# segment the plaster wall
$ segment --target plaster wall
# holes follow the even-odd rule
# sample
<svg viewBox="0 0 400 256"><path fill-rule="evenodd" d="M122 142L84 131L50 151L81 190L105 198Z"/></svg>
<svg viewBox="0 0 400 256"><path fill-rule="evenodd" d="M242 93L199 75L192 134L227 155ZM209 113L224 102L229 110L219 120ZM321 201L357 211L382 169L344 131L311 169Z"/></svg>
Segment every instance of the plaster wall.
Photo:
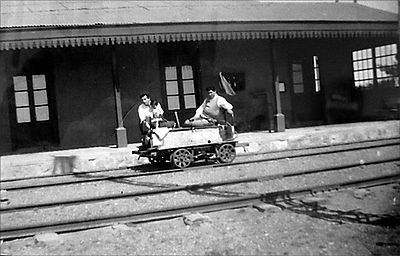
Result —
<svg viewBox="0 0 400 256"><path fill-rule="evenodd" d="M300 39L296 40L274 40L273 47L275 63L275 72L279 77L279 81L285 84L285 92L280 92L282 112L285 117L286 128L289 128L300 125L295 123L294 111L301 113L302 109L310 109L307 117L312 125L314 119L318 119L319 113L322 113L322 119L325 119L325 107L326 95L330 93L335 83L339 80L352 78L352 63L348 58L349 50L346 50L345 42L341 40L307 39ZM294 61L302 61L303 65L303 78L306 86L310 87L314 87L313 83L314 79L312 61L315 54L319 59L321 82L321 92L318 94L313 94L306 100L294 103L293 96L293 90L291 64ZM320 109L315 109L316 106Z"/></svg>
<svg viewBox="0 0 400 256"><path fill-rule="evenodd" d="M330 40L314 39L294 39L292 40L275 40L274 47L276 54L276 72L279 76L279 80L285 84L285 92L280 92L281 98L282 111L285 116L286 126L288 128L299 126L315 125L322 122L325 118L324 110L325 106L325 94L330 82L327 78L335 80L338 77L344 77L347 66L342 66L338 63L342 61L340 53L336 47L332 47L335 43ZM295 100L296 95L294 93L292 74L292 63L302 63L303 72L302 74L305 93L298 95L303 98ZM317 56L319 60L319 67L321 88L320 92L315 92L314 83L313 56ZM338 56L337 63L331 56Z"/></svg>
<svg viewBox="0 0 400 256"><path fill-rule="evenodd" d="M320 106L323 108L325 121L329 123L335 122L326 106L334 94L341 93L347 95L354 93L352 51L387 44L395 43L392 39L372 38L370 40L340 39L311 39L284 41L286 40L277 41L275 48L277 57L277 72L281 81L286 83L287 92L281 93L282 111L286 118L287 127L290 127L292 118L291 113L293 109L290 90L292 90L290 62L295 58L305 58L311 60L313 55L318 56L319 60L321 83L321 87L324 103ZM359 119L366 120L376 118L380 119L379 114L386 115L381 110L388 105L392 105L399 101L400 95L400 88L381 88L383 87L364 90L360 92L362 98L360 102ZM384 115L381 119L385 119Z"/></svg>
<svg viewBox="0 0 400 256"><path fill-rule="evenodd" d="M56 95L57 118L59 133L60 148L72 148L115 144L116 113L112 78L111 50L106 45L97 47L73 47L48 49L53 59L54 84ZM234 40L232 41L199 41L201 100L205 95L204 88L212 84L218 88L218 92L234 105L236 127L238 131L249 131L274 129L273 122L275 105L271 64L271 40ZM292 108L290 88L291 82L290 60L294 52L308 58L318 54L320 63L321 83L325 102L335 92L337 85L353 79L351 54L352 50L378 45L393 43L393 40L376 39L369 42L340 39L323 39L319 40L298 40L294 41L280 40L274 42L275 71L279 76L280 81L285 83L287 90L280 94L283 112L286 118L287 127L290 127ZM165 105L162 101L158 49L156 44L117 45L118 68L122 101L122 110L129 143L138 142L140 138L138 123L137 108L140 103L139 95L144 92L149 92L153 98L159 99ZM24 62L42 50L39 49L17 51L0 51L0 143L0 153L11 152L11 145L7 91L12 88L12 77L20 72ZM372 113L380 108L380 104L388 99L388 95L395 99L399 98L399 88L390 88L377 91L365 91L363 95L363 116ZM242 71L245 75L245 88L233 96L226 95L218 85L218 75L220 71L233 73Z"/></svg>
<svg viewBox="0 0 400 256"><path fill-rule="evenodd" d="M5 153L11 149L10 123L9 122L9 102L8 98L9 96L8 89L9 91L12 84L12 76L10 79L9 73L12 55L12 51L0 51L0 154Z"/></svg>
<svg viewBox="0 0 400 256"><path fill-rule="evenodd" d="M117 47L117 51L119 71L119 76L121 87L121 91L123 114L125 116L124 125L127 131L128 142L131 143L140 141L139 119L138 118L137 109L141 102L140 95L145 92L148 92L152 98L157 99L162 103L164 110L166 110L166 104L162 101L160 76L158 54L158 48L156 44L136 44L134 45L122 45Z"/></svg>
<svg viewBox="0 0 400 256"><path fill-rule="evenodd" d="M86 146L115 144L115 138L114 131L117 126L112 78L110 49L106 47L89 47L87 48L71 48L67 51L59 50L56 59L56 72L57 92L62 97L58 99L58 106L61 146L74 147L78 145ZM139 95L147 91L155 99L162 100L157 45L155 44L137 44L133 45L117 45L117 61L121 94L122 113L124 118L123 125L127 131L128 143L140 142L140 135L137 108L141 102Z"/></svg>
<svg viewBox="0 0 400 256"><path fill-rule="evenodd" d="M0 52L0 120L1 118L0 127L0 153L7 153L11 152L12 148L11 131L11 124L10 119L14 119L15 117L10 116L10 100L14 98L13 91L13 77L17 75L24 75L26 70L29 63L32 59L40 57L44 53L42 49L33 49L29 50L3 51ZM44 63L43 67L46 65Z"/></svg>
<svg viewBox="0 0 400 256"><path fill-rule="evenodd" d="M325 101L328 101L333 93L335 93L343 84L347 84L347 86L353 86L353 71L352 56L351 49L348 48L348 40L322 40L320 47L317 48L320 56L320 61L321 83L323 83L324 90L325 94ZM326 45L326 47L322 46Z"/></svg>
<svg viewBox="0 0 400 256"><path fill-rule="evenodd" d="M269 42L264 40L237 40L233 41L225 41L203 42L200 47L201 82L202 86L203 98L205 93L204 88L211 85L218 88L218 92L228 100L234 107L236 129L239 131L260 130L266 130L270 128L270 119L272 118L273 100L272 80L270 66ZM236 96L227 96L220 87L219 89L218 74L221 71L230 73L243 72L245 75L245 89L237 92Z"/></svg>
<svg viewBox="0 0 400 256"><path fill-rule="evenodd" d="M362 97L360 103L362 107L360 115L362 120L369 120L400 119L400 87L392 87L379 84L371 88L361 90ZM369 48L396 43L400 43L398 40L389 38L385 39L379 38L374 38L367 41L365 40L355 40L348 43L348 47L352 50L357 50ZM397 72L399 72L399 68L398 66ZM393 111L397 108L397 112Z"/></svg>
<svg viewBox="0 0 400 256"><path fill-rule="evenodd" d="M109 47L75 47L75 48L54 49L54 74L57 99L58 122L60 142L60 147L78 147L107 145L115 143L114 136L114 130L116 126L115 109L111 67L111 56Z"/></svg>
<svg viewBox="0 0 400 256"><path fill-rule="evenodd" d="M111 51L106 45L97 47L74 47L49 49L53 63L54 85L56 97L57 118L59 141L59 149L94 146L111 145L115 144L115 129L117 125L112 74ZM118 68L121 92L122 111L125 118L123 123L127 130L128 142L131 143L140 141L140 133L138 127L137 107L141 102L138 96L144 92L150 92L152 97L161 99L161 95L157 48L156 44L130 45L117 47ZM16 52L8 51L1 52L0 78L0 117L2 121L0 125L0 153L10 152L12 147L9 123L8 98L8 90L12 89L12 77L19 72L26 61L41 50L21 50L15 58Z"/></svg>
<svg viewBox="0 0 400 256"><path fill-rule="evenodd" d="M386 107L395 105L396 101L400 101L400 88L377 86L373 88L355 90L354 84L352 54L353 51L363 49L389 44L396 43L396 40L385 38L371 38L368 40L361 39L357 40L353 39L317 40L311 44L316 51L320 56L321 83L323 87L325 96L325 103L328 104L332 100L332 96L336 94L340 94L348 98L349 102L356 103L358 109L352 113L344 113L347 117L336 119L332 115L328 109L326 109L326 119L327 123L384 119L393 118L393 115L387 116L388 113L384 113ZM319 46L314 44L321 42Z"/></svg>

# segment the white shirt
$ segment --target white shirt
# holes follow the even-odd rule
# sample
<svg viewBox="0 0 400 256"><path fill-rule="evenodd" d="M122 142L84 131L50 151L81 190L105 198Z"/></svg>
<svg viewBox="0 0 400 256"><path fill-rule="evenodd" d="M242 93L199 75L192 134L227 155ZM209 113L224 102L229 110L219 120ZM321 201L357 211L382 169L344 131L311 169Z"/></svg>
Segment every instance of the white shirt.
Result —
<svg viewBox="0 0 400 256"><path fill-rule="evenodd" d="M163 115L164 112L161 106L161 104L157 104L156 108L151 107L153 106L148 106L142 103L138 108L138 113L140 122L143 122L148 117L152 119L155 117L159 117Z"/></svg>
<svg viewBox="0 0 400 256"><path fill-rule="evenodd" d="M151 106L148 106L142 103L138 108L138 113L140 122L141 122L145 121L147 117L152 118L153 118L153 114Z"/></svg>
<svg viewBox="0 0 400 256"><path fill-rule="evenodd" d="M163 116L164 112L162 108L160 103L159 103L154 107L156 108L152 108L153 113L153 117L157 118L161 118Z"/></svg>
<svg viewBox="0 0 400 256"><path fill-rule="evenodd" d="M215 95L216 99L216 103L218 107L218 108L222 108L228 110L232 110L233 108L233 106L223 97L217 94ZM202 115L207 103L209 100L208 98L203 101L203 102L196 111L195 116L193 117L197 118L201 116Z"/></svg>

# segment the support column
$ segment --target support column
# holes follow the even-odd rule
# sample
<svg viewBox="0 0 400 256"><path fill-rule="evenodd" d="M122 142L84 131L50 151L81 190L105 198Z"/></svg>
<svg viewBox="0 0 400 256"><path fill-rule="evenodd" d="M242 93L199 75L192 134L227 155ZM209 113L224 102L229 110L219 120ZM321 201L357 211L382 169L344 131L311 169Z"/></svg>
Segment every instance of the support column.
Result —
<svg viewBox="0 0 400 256"><path fill-rule="evenodd" d="M284 132L285 130L285 117L283 113L282 114L281 105L280 95L279 86L279 75L276 75L276 79L274 84L275 90L275 96L276 100L277 112L275 116L276 120L276 131L279 132Z"/></svg>
<svg viewBox="0 0 400 256"><path fill-rule="evenodd" d="M274 42L275 41L271 40L270 49L271 66L271 70L273 85L275 104L276 108L275 121L275 131L278 132L284 132L285 130L285 117L283 113L282 112L280 96L279 85L279 76L275 69L276 63L274 53L274 45L273 47Z"/></svg>
<svg viewBox="0 0 400 256"><path fill-rule="evenodd" d="M116 144L118 148L123 147L127 147L127 135L126 130L123 126L122 107L121 102L120 87L118 69L116 51L116 47L115 45L111 45L111 42L110 42L112 62L112 70L113 86L114 90L115 106L117 122L117 128L115 129L116 135Z"/></svg>

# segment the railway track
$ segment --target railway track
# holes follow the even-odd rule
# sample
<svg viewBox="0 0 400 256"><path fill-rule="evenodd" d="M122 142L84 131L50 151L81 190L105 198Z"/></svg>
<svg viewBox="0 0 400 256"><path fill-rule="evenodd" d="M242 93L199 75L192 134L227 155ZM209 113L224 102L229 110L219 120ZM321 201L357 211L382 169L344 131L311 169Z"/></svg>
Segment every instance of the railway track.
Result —
<svg viewBox="0 0 400 256"><path fill-rule="evenodd" d="M230 166L235 166L272 161L290 158L295 158L346 152L392 146L400 145L400 138L379 140L338 145L327 147L317 147L305 149L298 149L287 151L280 151L265 153L243 154L236 159L251 158L255 158L250 160L241 160L230 163L225 163L206 165L195 166L185 170L179 169L170 169L148 168L144 167L141 171L138 166L135 170L109 170L68 174L53 176L48 176L32 177L24 179L15 179L5 180L1 182L1 188L8 191L58 186L106 181L110 181L129 178L167 174L185 171L197 171L206 168L224 168ZM118 173L118 171L124 171L124 173Z"/></svg>
<svg viewBox="0 0 400 256"><path fill-rule="evenodd" d="M251 206L261 201L269 203L276 203L291 200L311 194L315 194L321 192L337 191L351 188L355 188L377 186L400 182L400 173L378 177L333 183L322 185L311 186L295 189L287 189L266 193L239 197L231 199L227 199L210 202L193 204L176 207L165 207L160 209L134 212L127 214L103 216L104 217L93 219L78 219L71 221L61 221L36 225L29 225L14 227L2 228L1 232L0 239L8 239L25 237L34 235L43 232L68 232L94 228L102 227L118 223L137 223L177 217L190 212L210 212ZM207 184L206 187L217 186L217 184ZM203 187L199 184L196 189ZM193 189L193 187L185 189Z"/></svg>
<svg viewBox="0 0 400 256"><path fill-rule="evenodd" d="M321 184L317 184L284 189L280 188L265 192L248 192L248 191L237 193L233 187L245 184L263 185L269 182L282 182L286 179L297 179L301 180L308 176L331 173L333 178L338 172L356 169L361 169L360 173L369 171L363 168L377 168L387 165L399 167L400 155L395 153L393 157L371 161L351 163L321 168L313 168L302 171L264 175L254 175L250 177L231 179L212 182L206 182L183 185L171 184L164 188L141 190L134 192L126 192L119 194L96 196L48 202L42 202L30 204L11 205L0 207L1 218L0 239L12 239L29 236L42 232L67 232L105 226L117 223L132 222L136 223L180 216L186 213L195 211L206 212L250 206L254 203L262 201L273 203L319 192L337 191L348 188L383 185L400 181L400 174L398 170L388 174L355 180L347 179L340 181L332 181L328 179ZM399 145L399 140L383 143L357 144L356 148L350 146L341 150L337 148L328 150L321 153L328 156L336 153L370 149L379 149ZM120 211L112 215L108 214L102 214L90 217L88 213L92 207L104 208L104 204L111 204L111 202L121 202L121 200L128 200L129 210ZM80 218L76 217L46 221L30 221L31 216L39 218L43 215L71 211L77 211ZM231 169L235 166L251 166L255 164L289 158L288 153L285 157L281 155L267 159L258 159L251 161L238 162L224 166ZM172 205L164 207L139 207L142 201L162 201L166 195L172 197ZM215 193L216 187L221 188L229 187L228 192L230 199L216 200L221 196ZM179 193L186 195L186 204L174 205L175 201L179 200L175 196ZM315 152L297 152L300 153L289 157L294 159L305 156L320 155ZM21 223L17 225L12 225L12 216L19 216L20 220L26 220L32 224ZM199 195L203 197L202 202L193 203ZM14 192L23 193L25 189L15 189ZM212 165L211 168L218 169L221 165ZM118 203L109 209L118 209ZM200 166L199 169L210 168L210 166ZM87 216L85 219L80 216ZM208 194L203 192L212 192Z"/></svg>
<svg viewBox="0 0 400 256"><path fill-rule="evenodd" d="M24 205L9 206L1 207L0 212L1 214L10 213L26 210L35 210L43 208L47 208L71 205L77 205L85 203L91 203L112 200L134 197L167 193L182 191L195 191L201 189L207 189L213 187L256 182L269 181L291 177L295 177L310 174L314 174L324 172L329 172L363 166L374 165L393 162L400 161L400 157L395 158L364 163L360 163L337 166L330 168L315 169L293 173L285 173L279 174L258 176L246 178L234 179L224 181L194 184L190 185L179 185L168 188L155 189L151 190L143 190L138 192L134 192L101 196L87 197L80 199L74 199L58 201Z"/></svg>

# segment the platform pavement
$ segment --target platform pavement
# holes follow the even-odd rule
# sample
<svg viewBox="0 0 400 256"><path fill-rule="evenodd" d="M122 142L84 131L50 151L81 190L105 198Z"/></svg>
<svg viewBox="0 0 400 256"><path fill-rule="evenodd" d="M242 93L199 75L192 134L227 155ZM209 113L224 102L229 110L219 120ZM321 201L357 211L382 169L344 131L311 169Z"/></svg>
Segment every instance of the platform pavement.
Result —
<svg viewBox="0 0 400 256"><path fill-rule="evenodd" d="M53 175L71 172L77 173L91 171L96 171L130 167L145 163L149 160L131 154L132 150L137 150L139 143L130 144L125 148L116 148L115 146L105 147L97 147L67 150L26 154L0 156L0 180L39 176ZM318 126L290 129L278 133L265 131L243 133L239 133L237 139L238 143L248 143L248 147L237 147L237 154L265 152L323 146L388 138L396 138L400 137L400 120L391 121L369 122Z"/></svg>

